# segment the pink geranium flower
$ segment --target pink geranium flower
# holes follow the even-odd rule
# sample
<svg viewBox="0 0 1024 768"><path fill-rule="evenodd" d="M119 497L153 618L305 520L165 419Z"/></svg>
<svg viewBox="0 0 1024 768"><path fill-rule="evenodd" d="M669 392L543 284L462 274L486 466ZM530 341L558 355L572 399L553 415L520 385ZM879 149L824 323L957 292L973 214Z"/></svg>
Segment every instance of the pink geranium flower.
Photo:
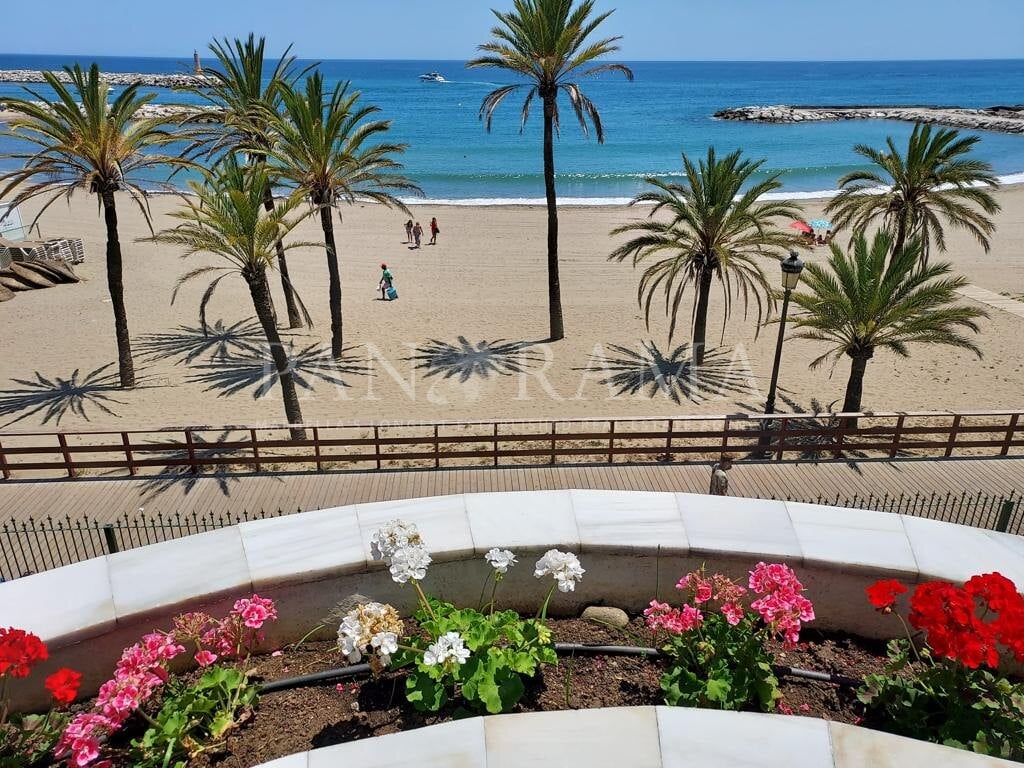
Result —
<svg viewBox="0 0 1024 768"><path fill-rule="evenodd" d="M721 613L725 616L728 623L732 626L738 625L743 618L745 611L739 604L730 602L731 603L724 603L721 607Z"/></svg>
<svg viewBox="0 0 1024 768"><path fill-rule="evenodd" d="M216 662L218 658L217 655L208 650L203 649L195 654L194 659L199 666L204 668L210 666Z"/></svg>
<svg viewBox="0 0 1024 768"><path fill-rule="evenodd" d="M241 618L245 626L254 629L260 629L267 620L276 620L277 616L275 605L272 600L253 595L252 598L238 600L234 605L232 612Z"/></svg>

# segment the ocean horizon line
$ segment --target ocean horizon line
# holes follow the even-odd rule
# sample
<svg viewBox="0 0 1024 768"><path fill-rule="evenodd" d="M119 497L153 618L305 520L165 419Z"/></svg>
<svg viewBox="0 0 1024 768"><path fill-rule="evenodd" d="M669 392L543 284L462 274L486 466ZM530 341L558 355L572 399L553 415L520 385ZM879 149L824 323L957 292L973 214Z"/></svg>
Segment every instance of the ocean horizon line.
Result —
<svg viewBox="0 0 1024 768"><path fill-rule="evenodd" d="M915 63L1024 62L1024 56L1014 57L989 57L985 58L965 57L939 58L876 58L812 59L651 59L625 57L613 60L622 63L663 64L820 64L894 63L909 64ZM319 56L306 56L296 57L296 61L309 62L313 61L367 63L378 62L464 64L475 56L475 52L463 58L394 58L390 57L358 58ZM34 53L14 52L4 52L0 57L91 57L113 59L130 59L154 61L177 61L180 55L167 55L159 56L122 53L38 52ZM180 62L192 64L192 53L186 53ZM209 52L208 48L195 49L201 56ZM285 51L268 53L272 57L280 57Z"/></svg>

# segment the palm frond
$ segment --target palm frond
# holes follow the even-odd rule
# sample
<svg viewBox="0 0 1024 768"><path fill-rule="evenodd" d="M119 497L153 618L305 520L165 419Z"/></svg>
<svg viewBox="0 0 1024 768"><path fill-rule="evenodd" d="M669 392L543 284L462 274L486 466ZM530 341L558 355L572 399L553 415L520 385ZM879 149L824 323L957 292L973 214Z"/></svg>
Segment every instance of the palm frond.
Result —
<svg viewBox="0 0 1024 768"><path fill-rule="evenodd" d="M892 137L887 139L885 151L859 145L854 150L872 164L873 169L853 172L840 179L841 192L826 207L826 212L835 216L837 229L852 229L851 244L855 242L857 234L876 224L892 232L897 246L914 236L922 237L921 263L926 264L932 244L940 251L946 251L944 224L970 232L987 253L991 249L990 237L996 227L991 217L1001 209L990 191L998 186L998 180L989 164L969 155L979 140L976 136L962 136L954 129L935 129L931 126L917 124L910 137L905 152L900 151Z"/></svg>
<svg viewBox="0 0 1024 768"><path fill-rule="evenodd" d="M705 158L696 162L684 154L685 184L672 184L656 179L647 179L650 189L637 195L631 204L652 204L648 219L617 227L611 235L631 235L630 239L618 246L608 257L612 260L632 259L634 269L648 263L641 275L637 295L648 322L655 297L662 298L669 321L669 339L675 334L680 306L686 293L696 289L706 280L716 280L723 294L725 319L731 315L734 298L741 300L745 316L754 303L759 326L767 309L774 307L775 299L759 259L775 259L798 244L798 238L779 226L782 222L799 216L799 208L790 203L762 200L762 196L782 186L777 174L757 183L750 183L762 163L745 161L738 151L720 159L712 147Z"/></svg>

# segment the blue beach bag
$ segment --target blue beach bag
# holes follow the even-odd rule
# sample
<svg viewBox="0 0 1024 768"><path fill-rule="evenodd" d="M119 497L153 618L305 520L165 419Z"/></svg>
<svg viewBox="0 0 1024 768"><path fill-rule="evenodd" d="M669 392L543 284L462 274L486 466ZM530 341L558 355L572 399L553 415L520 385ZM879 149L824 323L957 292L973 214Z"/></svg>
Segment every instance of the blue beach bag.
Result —
<svg viewBox="0 0 1024 768"><path fill-rule="evenodd" d="M397 290L393 287L388 287L386 291L387 296L389 301L393 301L398 299L398 294Z"/></svg>

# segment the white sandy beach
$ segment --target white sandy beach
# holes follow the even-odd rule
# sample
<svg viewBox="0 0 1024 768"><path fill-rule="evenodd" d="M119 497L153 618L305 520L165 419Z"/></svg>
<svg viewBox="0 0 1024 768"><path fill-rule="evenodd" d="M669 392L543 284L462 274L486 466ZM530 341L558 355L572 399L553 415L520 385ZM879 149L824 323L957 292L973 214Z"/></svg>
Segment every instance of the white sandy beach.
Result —
<svg viewBox="0 0 1024 768"><path fill-rule="evenodd" d="M760 411L763 407L775 344L775 326L757 332L754 306L746 319L739 304L723 333L721 293L713 293L709 341L719 362L678 392L678 403L651 385L643 344L652 344L665 356L688 339L690 307L672 345L660 310L647 330L636 300L637 275L629 265L606 262L612 228L645 212L621 207L568 207L561 211L562 284L567 338L554 344L536 343L547 336L544 209L529 207L416 207L413 212L424 225L437 215L442 231L439 245L412 252L404 243L403 214L374 206L348 207L337 231L342 261L347 359L340 369L330 364L326 266L322 248L291 252L291 275L313 317L315 328L285 334L299 355L302 405L306 422L669 416ZM268 424L284 421L267 357L252 349L260 333L203 348L196 311L205 283L193 283L170 304L176 278L207 257L183 260L171 249L137 241L149 232L126 198L119 203L127 306L141 385L133 391L117 390L113 325L104 271L104 227L94 199L81 194L69 207L57 203L41 219L43 235L83 237L88 260L76 270L87 282L22 293L0 306L0 425L27 428L34 426L151 427L167 425ZM992 307L979 340L985 359L947 348L915 347L908 361L882 353L869 365L863 402L872 410L991 409L1022 406L1024 318ZM990 255L962 233L950 232L948 259L975 285L994 292L1024 293L1024 186L999 191L1002 210ZM841 403L848 367L809 369L807 364L823 350L819 344L793 340L786 343L781 382L784 411ZM230 327L254 317L246 287L240 278L224 281L210 307L209 319ZM382 260L390 264L401 298L395 303L380 302L376 288ZM155 226L165 227L176 197L154 198ZM301 240L319 240L319 221L309 220L295 234ZM804 202L809 219L821 214L821 202ZM284 316L283 296L274 274L278 314ZM804 259L823 260L827 250L820 246ZM777 281L778 265L765 263L772 281ZM601 382L620 373L616 386ZM459 352L464 343L478 352Z"/></svg>

